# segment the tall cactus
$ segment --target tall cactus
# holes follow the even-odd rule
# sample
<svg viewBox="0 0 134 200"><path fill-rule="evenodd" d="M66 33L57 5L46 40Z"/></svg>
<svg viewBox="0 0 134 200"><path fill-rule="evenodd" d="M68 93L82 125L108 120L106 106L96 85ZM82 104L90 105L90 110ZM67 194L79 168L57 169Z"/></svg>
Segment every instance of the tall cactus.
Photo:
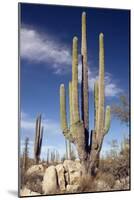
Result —
<svg viewBox="0 0 134 200"><path fill-rule="evenodd" d="M36 120L36 128L34 129L36 129L35 133L35 137L34 150L34 155L36 163L37 164L38 163L40 159L41 149L42 144L43 132L43 127L41 125L41 115L39 115Z"/></svg>
<svg viewBox="0 0 134 200"><path fill-rule="evenodd" d="M106 113L104 117L104 96L105 98L104 91L105 90L104 83L104 35L100 32L99 39L99 77L96 81L94 85L94 130L91 130L91 133L89 134L89 108L88 103L89 105L88 95L89 91L88 84L88 71L87 52L86 29L86 14L84 11L82 14L82 36L81 49L82 71L81 97L81 113L82 119L80 119L79 104L78 80L78 39L76 36L73 38L72 55L72 80L69 84L69 94L70 120L69 127L67 122L66 107L66 102L65 89L64 84L61 84L60 89L60 111L61 125L62 131L66 139L75 144L77 149L80 160L83 167L83 174L88 173L91 175L95 175L99 165L99 157L102 146L104 136L108 131L110 127L110 108L108 105L106 108ZM90 145L89 142L89 136L90 134Z"/></svg>

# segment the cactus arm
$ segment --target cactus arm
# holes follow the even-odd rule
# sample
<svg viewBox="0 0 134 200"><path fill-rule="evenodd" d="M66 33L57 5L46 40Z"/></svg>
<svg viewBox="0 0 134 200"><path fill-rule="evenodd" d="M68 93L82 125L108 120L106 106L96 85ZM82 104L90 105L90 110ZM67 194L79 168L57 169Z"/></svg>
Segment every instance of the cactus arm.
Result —
<svg viewBox="0 0 134 200"><path fill-rule="evenodd" d="M95 109L94 118L94 122L95 132L97 130L98 118L98 80L96 80L94 86L94 111Z"/></svg>
<svg viewBox="0 0 134 200"><path fill-rule="evenodd" d="M102 135L103 131L104 121L104 38L103 33L100 33L99 38L99 84L98 82L99 87L99 91L98 106L98 119L97 132L97 136Z"/></svg>
<svg viewBox="0 0 134 200"><path fill-rule="evenodd" d="M61 127L63 132L66 132L68 129L67 123L66 110L66 102L65 89L64 84L61 84L60 89L60 113Z"/></svg>
<svg viewBox="0 0 134 200"><path fill-rule="evenodd" d="M83 71L82 78L82 85L81 89L82 99L81 103L83 104L81 105L82 111L82 119L84 123L84 126L88 132L89 130L89 104L88 97L89 99L88 94L89 96L88 91L88 71L87 54L87 46L86 29L86 14L84 11L82 14L82 35L81 46L82 68L82 73Z"/></svg>
<svg viewBox="0 0 134 200"><path fill-rule="evenodd" d="M70 129L73 123L73 117L72 104L72 83L70 80L69 85L69 103L70 117Z"/></svg>
<svg viewBox="0 0 134 200"><path fill-rule="evenodd" d="M76 37L73 38L73 43L72 58L72 106L74 121L74 123L76 123L80 121L79 106L78 97L79 99L78 94L78 38Z"/></svg>
<svg viewBox="0 0 134 200"><path fill-rule="evenodd" d="M74 142L74 139L70 130L68 127L67 123L66 110L66 102L65 91L64 84L61 84L60 89L60 115L61 127L63 134L64 135L66 139L71 140L69 141Z"/></svg>
<svg viewBox="0 0 134 200"><path fill-rule="evenodd" d="M110 111L110 106L108 106L106 107L105 120L105 124L104 131L104 135L109 131L110 125L110 117L111 119L110 114L111 116Z"/></svg>

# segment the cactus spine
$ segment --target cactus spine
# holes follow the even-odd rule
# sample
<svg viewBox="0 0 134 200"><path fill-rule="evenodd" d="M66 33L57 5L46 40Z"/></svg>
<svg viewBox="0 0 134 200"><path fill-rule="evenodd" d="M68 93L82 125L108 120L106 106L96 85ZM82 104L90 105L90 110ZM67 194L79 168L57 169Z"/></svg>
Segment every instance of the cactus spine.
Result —
<svg viewBox="0 0 134 200"><path fill-rule="evenodd" d="M41 125L41 115L39 115L36 120L36 126L35 130L36 128L35 136L34 151L34 155L36 163L37 164L38 163L40 159L41 149L42 144L43 132L43 127Z"/></svg>
<svg viewBox="0 0 134 200"><path fill-rule="evenodd" d="M99 157L102 146L104 136L108 131L110 127L110 106L106 106L106 114L104 114L104 96L105 98L104 91L104 37L103 33L100 33L99 38L99 79L95 81L94 88L94 130L91 130L90 137L90 145L89 142L89 105L88 95L89 91L88 86L88 73L87 50L86 27L86 14L84 11L82 14L82 31L81 50L82 72L81 96L81 111L82 119L80 119L79 104L78 81L78 38L76 37L73 38L72 55L72 80L69 84L69 102L70 110L69 108L70 114L70 128L67 124L66 109L66 104L65 89L64 84L61 84L60 89L60 107L61 125L62 131L66 139L75 144L77 149L80 160L83 167L83 172L91 175L95 175L99 165Z"/></svg>

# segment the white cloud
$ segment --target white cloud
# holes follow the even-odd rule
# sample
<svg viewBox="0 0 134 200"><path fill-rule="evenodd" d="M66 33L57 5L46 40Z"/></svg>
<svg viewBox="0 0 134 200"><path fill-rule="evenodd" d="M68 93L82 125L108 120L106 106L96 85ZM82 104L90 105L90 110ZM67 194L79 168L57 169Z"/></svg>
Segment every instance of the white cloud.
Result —
<svg viewBox="0 0 134 200"><path fill-rule="evenodd" d="M57 42L50 34L46 33L41 34L33 28L24 27L21 29L20 38L20 46L21 48L20 53L21 57L28 60L29 61L33 61L38 63L42 62L43 63L49 63L54 69L55 73L59 73L63 72L66 67L67 69L67 65L70 65L71 63L71 53L68 47L61 43L62 42Z"/></svg>
<svg viewBox="0 0 134 200"><path fill-rule="evenodd" d="M123 91L122 90L122 88L121 90L115 82L111 74L109 73L105 73L105 95L108 97L114 97ZM90 69L89 74L89 91L93 91L94 89L94 85L95 81L99 78L98 77L97 73L93 72ZM78 69L78 74L79 84L81 81L81 76L82 72L81 65L79 62Z"/></svg>
<svg viewBox="0 0 134 200"><path fill-rule="evenodd" d="M71 65L71 49L70 49L66 46L60 42L58 42L50 35L46 33L41 34L33 28L25 27L24 26L21 30L21 35L20 33L21 39L21 57L28 60L29 61L33 61L38 63L43 62L45 67L45 63L49 63L53 69L56 74L60 74L65 72L70 69ZM117 95L122 91L117 85L114 81L112 76L108 73L106 73L105 78L105 95L108 96L112 97ZM95 80L97 79L97 75L91 71L89 73L89 91L93 91L94 85ZM33 126L33 124L22 123L23 127L28 127L29 125L29 128ZM79 82L81 79L81 64L79 64Z"/></svg>

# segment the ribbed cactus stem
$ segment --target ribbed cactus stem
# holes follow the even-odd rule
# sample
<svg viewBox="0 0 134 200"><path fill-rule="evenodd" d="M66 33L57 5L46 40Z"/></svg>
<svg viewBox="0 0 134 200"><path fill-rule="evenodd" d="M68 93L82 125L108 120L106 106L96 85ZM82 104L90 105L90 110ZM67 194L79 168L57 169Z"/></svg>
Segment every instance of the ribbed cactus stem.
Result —
<svg viewBox="0 0 134 200"><path fill-rule="evenodd" d="M79 107L78 94L78 41L77 37L74 37L73 40L72 61L72 106L74 121L74 123L76 123L80 121Z"/></svg>
<svg viewBox="0 0 134 200"><path fill-rule="evenodd" d="M81 90L82 96L82 119L84 123L84 128L85 126L86 130L89 130L89 109L88 92L88 71L87 54L87 46L86 29L86 14L84 11L82 14L82 34L81 47L82 63L82 86Z"/></svg>
<svg viewBox="0 0 134 200"><path fill-rule="evenodd" d="M99 92L98 107L98 120L97 131L97 135L102 134L104 125L104 38L103 33L100 33L99 38L99 84L98 82L99 88Z"/></svg>
<svg viewBox="0 0 134 200"><path fill-rule="evenodd" d="M96 80L94 86L94 122L95 132L97 128L98 118L98 80Z"/></svg>
<svg viewBox="0 0 134 200"><path fill-rule="evenodd" d="M104 134L105 134L109 131L110 125L110 117L111 119L110 114L110 106L107 106L106 109L105 117L105 121Z"/></svg>
<svg viewBox="0 0 134 200"><path fill-rule="evenodd" d="M60 117L61 121L60 119L61 123L61 127L63 132L67 131L68 127L67 128L67 124L66 109L66 102L65 89L64 84L61 84L60 89Z"/></svg>
<svg viewBox="0 0 134 200"><path fill-rule="evenodd" d="M69 104L70 118L70 128L72 126L73 120L73 116L72 103L72 83L70 80L69 85Z"/></svg>

